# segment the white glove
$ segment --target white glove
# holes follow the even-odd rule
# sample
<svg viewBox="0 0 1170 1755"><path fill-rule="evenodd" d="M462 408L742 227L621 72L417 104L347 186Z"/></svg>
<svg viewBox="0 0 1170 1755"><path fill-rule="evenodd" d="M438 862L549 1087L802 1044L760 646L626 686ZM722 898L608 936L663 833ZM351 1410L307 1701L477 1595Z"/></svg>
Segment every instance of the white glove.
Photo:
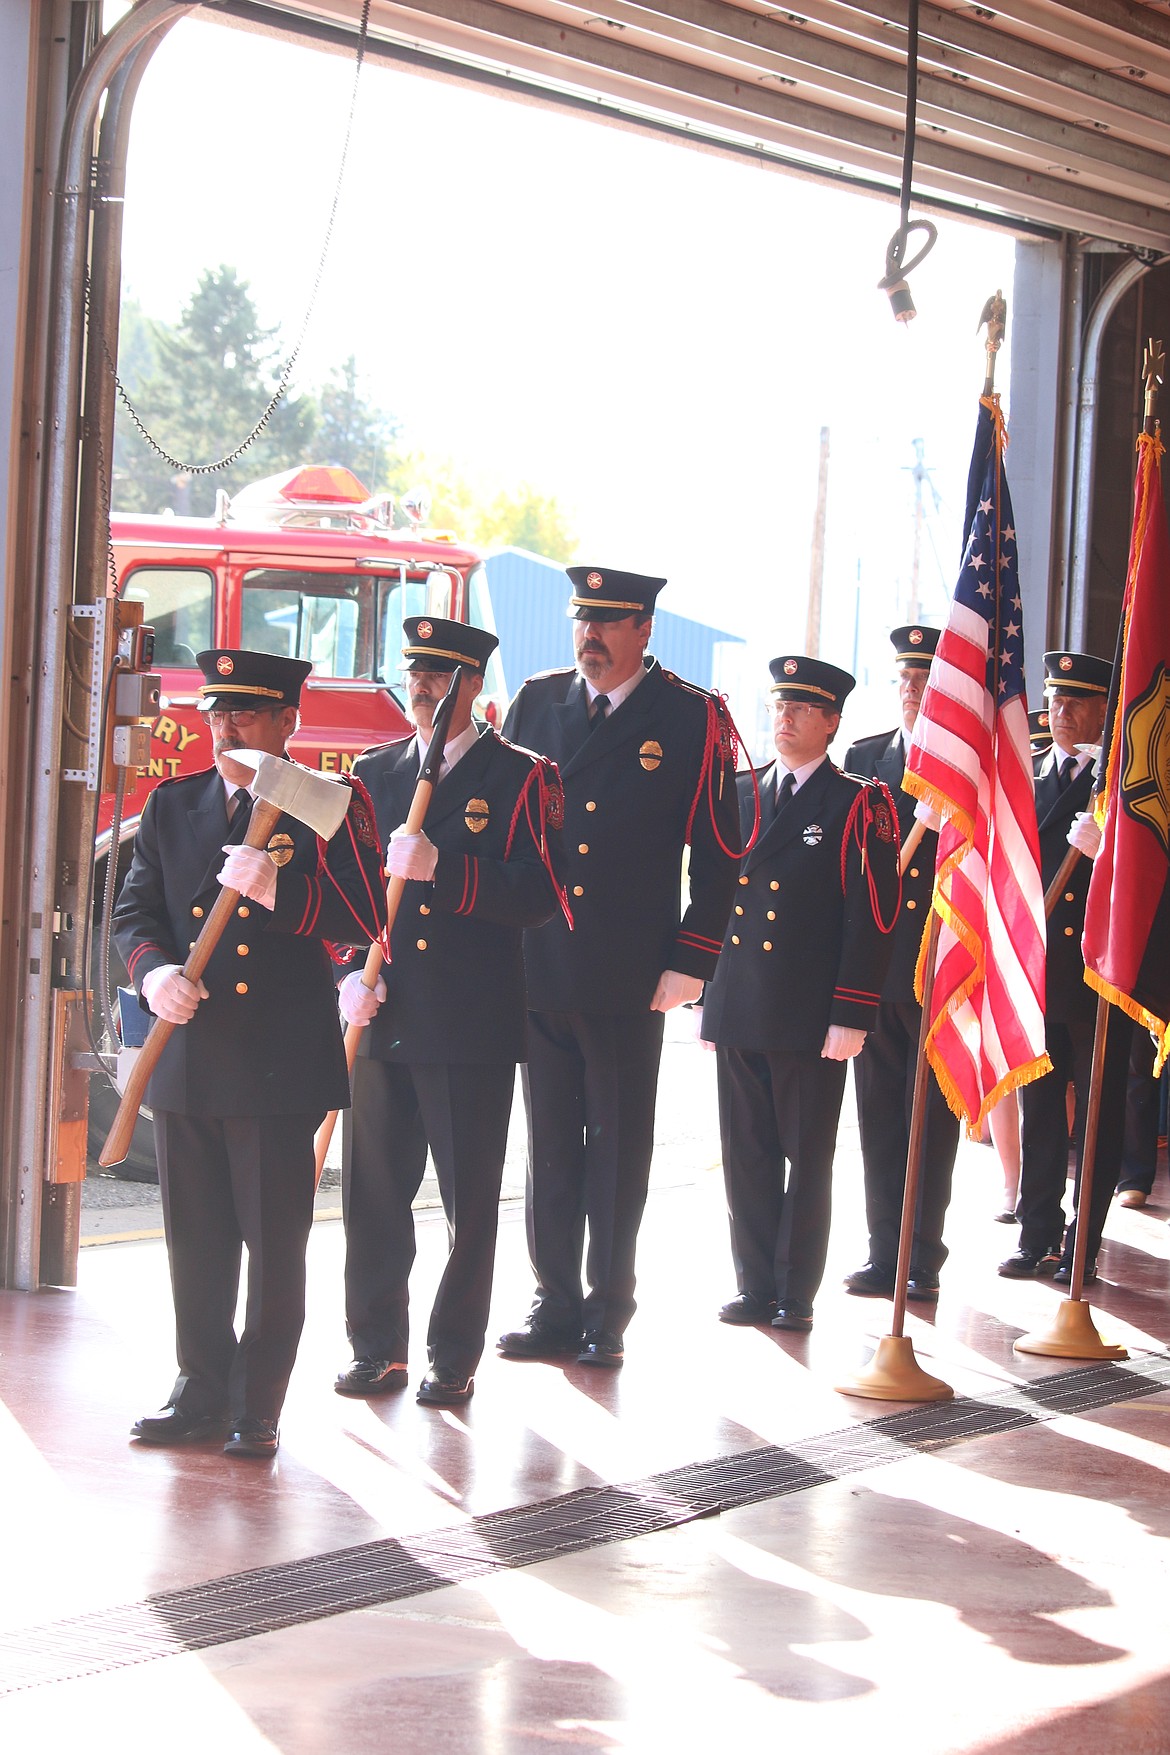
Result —
<svg viewBox="0 0 1170 1755"><path fill-rule="evenodd" d="M1067 839L1069 844L1092 861L1097 857L1102 841L1102 832L1092 813L1077 813L1068 832Z"/></svg>
<svg viewBox="0 0 1170 1755"><path fill-rule="evenodd" d="M423 832L408 834L404 826L393 832L387 848L386 869L391 875L410 880L429 881L434 877L439 851Z"/></svg>
<svg viewBox="0 0 1170 1755"><path fill-rule="evenodd" d="M143 979L141 993L152 1012L159 1018L174 1025L185 1025L193 1016L201 1000L209 996L202 980L194 983L185 978L179 964L169 964L151 969Z"/></svg>
<svg viewBox="0 0 1170 1755"><path fill-rule="evenodd" d="M915 820L923 823L927 831L938 833L942 825L942 820L940 814L924 800L919 800L915 806L914 813Z"/></svg>
<svg viewBox="0 0 1170 1755"><path fill-rule="evenodd" d="M681 1004L697 1000L702 995L703 983L699 978L688 976L672 970L665 970L660 977L650 1006L650 1010L666 1012Z"/></svg>
<svg viewBox="0 0 1170 1755"><path fill-rule="evenodd" d="M387 996L387 988L380 974L372 990L365 985L360 971L353 971L342 980L338 990L338 1001L340 1013L347 1023L359 1027L369 1026Z"/></svg>
<svg viewBox="0 0 1170 1755"><path fill-rule="evenodd" d="M217 876L221 885L235 891L271 911L275 908L278 868L266 851L241 845L224 846L227 857Z"/></svg>
<svg viewBox="0 0 1170 1755"><path fill-rule="evenodd" d="M716 1045L712 1042L705 1039L702 1034L703 1006L696 1005L692 1009L693 1028L694 1038L701 1049L712 1053L716 1052Z"/></svg>
<svg viewBox="0 0 1170 1755"><path fill-rule="evenodd" d="M821 1057L832 1060L846 1060L854 1058L862 1049L867 1035L866 1030L849 1027L830 1025L821 1052Z"/></svg>

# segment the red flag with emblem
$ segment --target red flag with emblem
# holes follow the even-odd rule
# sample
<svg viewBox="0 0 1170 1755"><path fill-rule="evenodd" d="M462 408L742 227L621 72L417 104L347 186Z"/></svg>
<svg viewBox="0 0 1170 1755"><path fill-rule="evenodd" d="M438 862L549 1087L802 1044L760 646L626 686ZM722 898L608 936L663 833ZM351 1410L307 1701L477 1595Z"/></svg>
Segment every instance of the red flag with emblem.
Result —
<svg viewBox="0 0 1170 1755"><path fill-rule="evenodd" d="M1170 1052L1170 537L1161 479L1162 442L1157 432L1139 435L1134 520L1113 687L1106 719L1105 784L1097 812L1105 830L1089 886L1083 944L1086 982L1155 1034L1158 1044L1157 1069Z"/></svg>

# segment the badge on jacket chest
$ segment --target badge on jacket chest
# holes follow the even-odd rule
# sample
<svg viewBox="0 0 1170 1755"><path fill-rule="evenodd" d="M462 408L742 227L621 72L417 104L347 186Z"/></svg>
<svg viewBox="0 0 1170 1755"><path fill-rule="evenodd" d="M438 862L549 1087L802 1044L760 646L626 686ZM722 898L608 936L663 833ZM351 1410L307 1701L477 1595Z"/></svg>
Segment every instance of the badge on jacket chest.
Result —
<svg viewBox="0 0 1170 1755"><path fill-rule="evenodd" d="M647 740L641 746L639 752L639 761L644 770L653 771L660 765L663 755L662 747L656 740Z"/></svg>
<svg viewBox="0 0 1170 1755"><path fill-rule="evenodd" d="M285 833L277 833L269 840L266 850L274 863L279 867L283 867L292 859L294 851L294 843L292 837Z"/></svg>
<svg viewBox="0 0 1170 1755"><path fill-rule="evenodd" d="M823 837L823 830L820 824L814 823L809 823L802 832L802 838L806 846L812 847L818 845Z"/></svg>
<svg viewBox="0 0 1170 1755"><path fill-rule="evenodd" d="M474 834L480 833L488 827L490 811L487 801L481 798L472 798L466 803L464 821L469 831Z"/></svg>

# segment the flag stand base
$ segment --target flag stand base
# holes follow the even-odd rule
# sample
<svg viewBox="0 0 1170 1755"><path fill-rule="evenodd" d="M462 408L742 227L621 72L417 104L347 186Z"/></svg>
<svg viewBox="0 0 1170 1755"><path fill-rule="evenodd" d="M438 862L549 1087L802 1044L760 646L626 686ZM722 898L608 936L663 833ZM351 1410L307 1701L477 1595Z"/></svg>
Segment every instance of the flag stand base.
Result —
<svg viewBox="0 0 1170 1755"><path fill-rule="evenodd" d="M1068 1298L1058 1308L1052 1329L1022 1335L1014 1343L1014 1352L1055 1357L1112 1360L1125 1360L1130 1356L1124 1346L1104 1341L1095 1327L1089 1307L1083 1300Z"/></svg>
<svg viewBox="0 0 1170 1755"><path fill-rule="evenodd" d="M888 1335L880 1338L872 1361L847 1381L835 1386L838 1393L874 1399L911 1402L943 1400L953 1398L953 1388L944 1381L927 1373L916 1363L912 1341L906 1337Z"/></svg>

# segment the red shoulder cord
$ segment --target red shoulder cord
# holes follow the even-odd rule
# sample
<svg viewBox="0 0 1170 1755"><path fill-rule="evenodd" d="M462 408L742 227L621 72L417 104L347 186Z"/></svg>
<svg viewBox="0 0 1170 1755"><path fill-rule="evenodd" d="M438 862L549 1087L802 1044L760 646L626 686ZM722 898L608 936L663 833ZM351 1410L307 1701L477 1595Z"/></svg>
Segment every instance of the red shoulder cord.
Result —
<svg viewBox="0 0 1170 1755"><path fill-rule="evenodd" d="M390 961L389 936L385 929L375 931L379 908L367 875L348 809L344 824L370 905L369 922L364 921L347 896L328 864L328 842L318 836L317 877L328 880L357 924L363 937L379 944L386 961ZM346 782L365 807L371 824L376 822L372 801L363 783L353 775L348 775ZM354 946L339 946L326 941L326 946L334 962L342 966L354 959Z"/></svg>
<svg viewBox="0 0 1170 1755"><path fill-rule="evenodd" d="M688 816L685 835L686 844L691 845L694 819L700 799L706 786L710 819L715 838L722 851L737 861L755 845L760 825L759 791L754 769L750 769L754 798L754 814L752 830L743 849L727 847L720 832L715 811L715 756L718 749L718 785L720 798L728 768L734 780L742 744L742 739L728 709L725 696L706 694L707 720L704 748L698 783Z"/></svg>
<svg viewBox="0 0 1170 1755"><path fill-rule="evenodd" d="M897 815L890 792L884 782L873 782L861 786L849 812L842 839L841 852L841 881L842 895L846 893L847 862L851 835L859 850L861 868L866 877L872 916L880 932L886 934L893 930L901 908L902 876L900 869L900 833ZM888 923L883 921L871 862L867 857L867 840L875 817L870 797L870 784L876 784L884 796L890 815L893 831L895 862L898 878L898 894L893 913Z"/></svg>
<svg viewBox="0 0 1170 1755"><path fill-rule="evenodd" d="M519 795L509 827L504 856L506 861L510 856L520 815L523 810L531 839L538 850L568 926L573 929L573 917L566 890L558 883L552 864L545 828L546 821L563 822L563 792L558 778L554 784L548 777L548 764L545 758L537 757ZM531 796L534 782L536 786L538 823L533 821Z"/></svg>

